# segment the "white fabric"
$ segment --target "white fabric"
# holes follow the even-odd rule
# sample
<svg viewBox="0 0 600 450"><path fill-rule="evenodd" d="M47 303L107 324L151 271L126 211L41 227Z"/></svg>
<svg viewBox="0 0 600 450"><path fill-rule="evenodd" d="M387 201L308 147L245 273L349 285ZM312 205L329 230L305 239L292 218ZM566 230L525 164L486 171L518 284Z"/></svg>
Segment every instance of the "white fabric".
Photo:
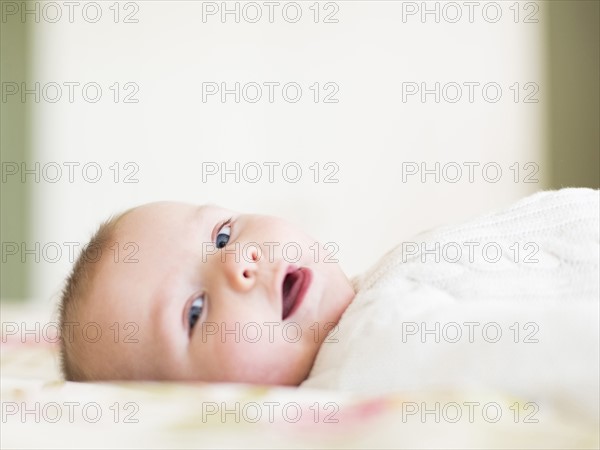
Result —
<svg viewBox="0 0 600 450"><path fill-rule="evenodd" d="M459 226L436 230L389 251L366 275L353 278L357 295L340 320L338 328L320 350L311 373L302 387L338 389L379 395L394 390L437 389L494 390L542 405L550 404L597 419L599 396L599 214L600 191L588 189L563 189L534 194L504 211L488 215ZM413 251L425 242L425 249L434 249L439 242L439 262L434 261L436 255ZM452 263L457 245L462 249L462 258ZM503 254L498 262L490 262L496 255L497 243ZM487 261L483 256L482 247L488 243ZM497 343L487 342L495 340L498 328L502 333ZM526 256L539 262L522 262ZM473 249L471 262L467 244ZM458 329L463 335L457 340Z"/></svg>

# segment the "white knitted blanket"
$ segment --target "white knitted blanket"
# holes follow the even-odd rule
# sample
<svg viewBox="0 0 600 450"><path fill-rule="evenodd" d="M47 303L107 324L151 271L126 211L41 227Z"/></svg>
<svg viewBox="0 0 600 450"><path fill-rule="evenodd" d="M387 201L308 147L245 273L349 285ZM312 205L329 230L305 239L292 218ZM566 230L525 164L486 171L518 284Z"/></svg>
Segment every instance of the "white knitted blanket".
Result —
<svg viewBox="0 0 600 450"><path fill-rule="evenodd" d="M538 193L520 201L507 210L488 215L459 226L435 230L398 246L388 253L367 273L352 280L358 294L320 350L311 374L302 386L357 391L367 394L380 394L400 390L440 389L493 391L535 403L540 407L550 405L597 420L599 397L599 273L599 219L600 191L588 189L563 189Z"/></svg>

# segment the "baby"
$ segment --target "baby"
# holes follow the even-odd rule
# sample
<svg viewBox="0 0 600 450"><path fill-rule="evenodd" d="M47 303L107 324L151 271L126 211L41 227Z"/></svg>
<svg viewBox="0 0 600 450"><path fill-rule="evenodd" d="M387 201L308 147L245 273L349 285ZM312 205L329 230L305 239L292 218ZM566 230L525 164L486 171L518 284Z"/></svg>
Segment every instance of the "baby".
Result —
<svg viewBox="0 0 600 450"><path fill-rule="evenodd" d="M338 265L316 250L314 240L286 221L274 217L239 213L211 205L200 206L171 202L157 202L134 208L102 224L76 263L63 291L60 308L62 368L67 380L192 380L297 385L307 378L321 344L355 296L353 287Z"/></svg>
<svg viewBox="0 0 600 450"><path fill-rule="evenodd" d="M542 404L552 403L598 417L599 305L599 192L588 188L536 193L503 211L483 216L462 225L437 230L392 249L367 273L349 280L316 242L287 222L273 217L241 214L217 207L165 202L148 204L128 211L102 225L75 266L62 296L61 315L63 370L67 380L107 380L126 379L223 381L349 390L376 395L391 391L423 389L488 389Z"/></svg>

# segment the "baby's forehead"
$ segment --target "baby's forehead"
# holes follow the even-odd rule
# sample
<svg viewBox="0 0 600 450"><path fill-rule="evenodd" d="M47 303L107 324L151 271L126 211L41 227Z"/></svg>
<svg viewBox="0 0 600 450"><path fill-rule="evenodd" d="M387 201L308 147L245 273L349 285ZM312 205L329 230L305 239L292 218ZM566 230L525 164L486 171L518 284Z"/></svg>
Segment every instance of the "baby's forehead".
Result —
<svg viewBox="0 0 600 450"><path fill-rule="evenodd" d="M96 379L126 379L161 378L161 374L164 369L163 364L169 364L168 358L169 352L162 348L160 340L153 339L146 326L139 319L133 320L129 317L119 317L116 313L109 322L96 320L88 322L75 333L80 342L78 353L87 372L91 373ZM155 358L158 353L163 358Z"/></svg>
<svg viewBox="0 0 600 450"><path fill-rule="evenodd" d="M210 231L214 225L211 221L202 218L220 214L223 209L213 204L197 205L178 202L156 202L139 206L129 212L122 220L111 239L102 250L102 256L96 268L89 298L83 312L88 319L101 318L105 324L134 321L141 327L151 327L153 310L151 306L171 297L174 291L177 295L185 287L180 279L187 280L183 274L187 268L193 266L192 258L196 258L196 252L190 252L190 244L195 239L210 239ZM202 233L202 223L206 223L206 229Z"/></svg>
<svg viewBox="0 0 600 450"><path fill-rule="evenodd" d="M192 214L196 214L200 216L205 216L224 211L228 211L227 209L213 203L196 204L183 202L171 201L160 201L156 202L148 203L129 209L123 216L121 220L137 220L150 218L158 219L162 217L177 216L183 216Z"/></svg>
<svg viewBox="0 0 600 450"><path fill-rule="evenodd" d="M118 272L106 272L97 280L100 282L80 306L76 322L79 327L78 336L82 339L90 358L99 363L110 361L121 371L135 371L130 365L144 364L144 371L153 370L151 365L153 349L159 350L161 343L154 330L156 323L153 317L155 313L151 306L153 292L151 285L127 276L119 276ZM103 370L99 366L95 370ZM92 362L92 366L98 365Z"/></svg>
<svg viewBox="0 0 600 450"><path fill-rule="evenodd" d="M119 220L115 229L114 238L122 238L124 234L138 233L156 227L164 227L180 223L187 218L186 216L190 217L195 213L202 213L203 208L199 205L175 202L155 202L142 205L127 211Z"/></svg>

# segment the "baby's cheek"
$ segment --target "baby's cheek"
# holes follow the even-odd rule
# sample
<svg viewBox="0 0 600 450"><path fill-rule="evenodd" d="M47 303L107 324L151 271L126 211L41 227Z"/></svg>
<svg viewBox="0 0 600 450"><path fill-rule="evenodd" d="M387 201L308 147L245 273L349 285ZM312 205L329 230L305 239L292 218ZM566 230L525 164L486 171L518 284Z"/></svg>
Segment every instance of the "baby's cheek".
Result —
<svg viewBox="0 0 600 450"><path fill-rule="evenodd" d="M281 335L264 333L259 339L256 333L252 335L228 336L220 337L213 347L215 359L214 367L219 369L212 375L216 378L212 381L221 381L263 384L295 385L300 383L309 369L305 367L308 359L304 355L302 342L293 342L282 339Z"/></svg>

